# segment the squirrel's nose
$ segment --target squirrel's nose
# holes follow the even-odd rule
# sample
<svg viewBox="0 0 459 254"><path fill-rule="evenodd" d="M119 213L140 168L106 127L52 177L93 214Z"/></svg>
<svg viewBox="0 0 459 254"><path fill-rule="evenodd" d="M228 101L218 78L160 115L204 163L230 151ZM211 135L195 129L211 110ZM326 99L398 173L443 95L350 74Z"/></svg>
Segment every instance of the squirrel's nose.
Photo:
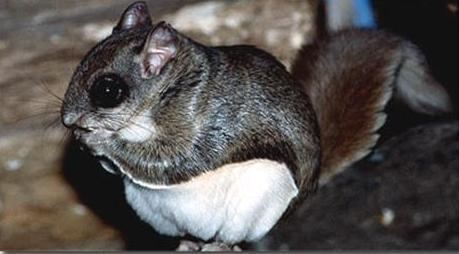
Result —
<svg viewBox="0 0 459 254"><path fill-rule="evenodd" d="M64 113L62 116L62 122L65 127L70 128L75 127L77 123L80 118L80 115L75 113Z"/></svg>

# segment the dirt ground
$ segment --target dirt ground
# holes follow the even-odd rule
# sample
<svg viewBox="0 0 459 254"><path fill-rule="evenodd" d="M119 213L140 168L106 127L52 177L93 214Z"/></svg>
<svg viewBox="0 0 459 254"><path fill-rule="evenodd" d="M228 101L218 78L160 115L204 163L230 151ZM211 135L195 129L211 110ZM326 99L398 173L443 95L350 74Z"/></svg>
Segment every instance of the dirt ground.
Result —
<svg viewBox="0 0 459 254"><path fill-rule="evenodd" d="M131 1L93 0L78 1L74 0L59 1L55 0L28 1L24 0L0 0L0 250L173 250L178 246L178 239L161 236L139 219L124 201L122 187L119 179L103 172L94 160L76 147L58 121L60 101L75 67L87 51L97 42L109 34L119 15ZM389 110L394 116L383 131L383 139L376 152L335 179L296 211L285 223L280 224L264 239L257 243L244 245L243 249L271 250L334 249L459 249L459 191L459 125L454 116L435 118L411 117L413 113L393 105ZM306 0L237 0L217 1L147 0L154 21L165 20L197 40L210 45L253 44L272 53L288 67L301 43L307 40L313 26L311 8ZM437 76L453 91L458 79L451 78L454 74L439 71ZM432 57L433 66L441 70L457 67L457 62L443 64ZM427 44L426 50L439 46ZM457 43L457 33L450 38ZM449 47L457 52L457 45Z"/></svg>

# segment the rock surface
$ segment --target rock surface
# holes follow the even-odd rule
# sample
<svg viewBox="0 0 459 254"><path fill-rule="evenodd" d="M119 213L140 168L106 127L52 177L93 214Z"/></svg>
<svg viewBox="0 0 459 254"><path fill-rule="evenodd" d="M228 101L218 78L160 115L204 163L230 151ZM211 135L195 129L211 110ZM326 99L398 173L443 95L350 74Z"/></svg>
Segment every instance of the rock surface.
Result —
<svg viewBox="0 0 459 254"><path fill-rule="evenodd" d="M105 173L92 158L78 149L59 125L59 111L60 101L75 67L87 51L99 40L107 36L122 11L132 1L128 0L114 1L52 1L0 0L0 250L175 250L181 240L157 235L148 225L140 221L124 200L122 186L118 178ZM371 157L338 176L301 207L284 223L275 228L266 238L256 244L240 246L244 249L362 249L377 248L381 249L458 248L458 206L458 122L450 122L420 127L389 141ZM303 40L308 39L312 26L311 10L307 0L234 0L205 2L197 0L148 0L154 20L164 19L192 37L206 44L254 44L272 53L288 66ZM408 124L405 128L419 125L422 121ZM388 128L393 135L397 128Z"/></svg>
<svg viewBox="0 0 459 254"><path fill-rule="evenodd" d="M316 195L306 202L289 218L272 231L270 235L253 246L258 249L280 250L323 249L358 249L362 250L375 249L407 250L434 249L459 249L459 121L454 121L417 127L386 142L375 151L371 156L339 175L319 190Z"/></svg>

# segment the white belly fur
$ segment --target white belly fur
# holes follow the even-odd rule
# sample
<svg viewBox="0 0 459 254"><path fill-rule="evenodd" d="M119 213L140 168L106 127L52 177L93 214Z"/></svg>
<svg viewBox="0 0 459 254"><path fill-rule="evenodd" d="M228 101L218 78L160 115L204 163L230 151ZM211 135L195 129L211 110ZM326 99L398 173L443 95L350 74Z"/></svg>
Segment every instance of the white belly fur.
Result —
<svg viewBox="0 0 459 254"><path fill-rule="evenodd" d="M242 241L252 241L260 239L274 226L286 209L291 201L298 193L298 189L290 172L286 165L268 160L253 160L245 162L226 165L220 168L197 177L185 183L170 186L166 188L146 188L135 183L126 176L124 183L127 200L142 219L151 225L160 233L173 236L181 236L187 233L204 240L214 239L230 244Z"/></svg>

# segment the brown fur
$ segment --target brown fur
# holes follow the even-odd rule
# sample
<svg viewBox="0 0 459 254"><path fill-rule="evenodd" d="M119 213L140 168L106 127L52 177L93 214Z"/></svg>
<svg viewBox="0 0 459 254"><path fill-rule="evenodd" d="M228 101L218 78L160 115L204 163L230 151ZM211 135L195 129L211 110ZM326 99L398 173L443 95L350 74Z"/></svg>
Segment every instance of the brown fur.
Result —
<svg viewBox="0 0 459 254"><path fill-rule="evenodd" d="M304 46L298 55L292 69L293 76L298 79L309 96L316 112L320 128L321 146L322 153L320 183L324 183L331 177L352 163L367 155L380 137L376 132L384 123L386 116L383 111L385 106L391 97L395 87L400 93L402 98L415 110L426 113L444 112L450 110L450 104L446 93L441 86L437 84L427 71L421 55L414 46L395 36L378 31L347 30L319 39L313 44Z"/></svg>

